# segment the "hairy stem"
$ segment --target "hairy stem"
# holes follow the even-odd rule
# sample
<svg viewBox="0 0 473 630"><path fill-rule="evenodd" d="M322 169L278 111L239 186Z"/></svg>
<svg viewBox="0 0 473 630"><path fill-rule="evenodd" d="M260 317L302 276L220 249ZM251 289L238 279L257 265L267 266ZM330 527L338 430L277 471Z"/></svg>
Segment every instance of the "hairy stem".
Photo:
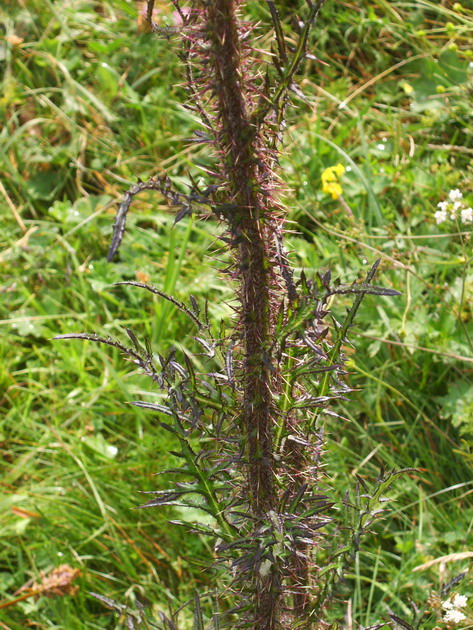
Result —
<svg viewBox="0 0 473 630"><path fill-rule="evenodd" d="M273 478L271 368L268 354L270 345L271 325L270 306L274 281L271 263L274 257L267 205L260 190L261 171L264 167L258 152L257 135L250 122L242 83L238 27L234 2L227 0L215 0L209 4L208 13L209 35L212 41L215 78L215 88L221 125L219 143L224 156L233 209L229 222L237 257L237 276L240 282L241 318L245 348L244 391L242 418L248 439L249 479L252 507L255 514L262 514L274 508L275 495Z"/></svg>
<svg viewBox="0 0 473 630"><path fill-rule="evenodd" d="M274 481L274 463L272 437L274 424L273 390L277 384L274 378L269 353L272 329L271 304L276 288L274 274L274 238L268 196L263 194L260 182L267 181L270 169L258 150L258 130L250 123L249 100L244 85L236 2L231 0L211 0L207 7L208 38L212 44L211 60L219 123L218 146L223 155L229 191L234 209L228 219L233 244L236 254L236 275L240 285L241 323L244 344L243 397L240 411L241 423L246 439L247 451L249 498L251 511L257 517L262 517L275 508L277 498ZM270 630L279 626L280 575L274 566L264 577L258 574L254 576L257 598L255 614L255 628Z"/></svg>

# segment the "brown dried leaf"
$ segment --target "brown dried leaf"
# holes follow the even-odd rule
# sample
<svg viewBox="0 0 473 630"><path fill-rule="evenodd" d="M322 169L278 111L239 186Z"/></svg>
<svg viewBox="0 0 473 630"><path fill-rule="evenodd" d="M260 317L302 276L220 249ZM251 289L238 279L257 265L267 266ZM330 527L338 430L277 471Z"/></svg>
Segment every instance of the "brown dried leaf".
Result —
<svg viewBox="0 0 473 630"><path fill-rule="evenodd" d="M36 581L30 589L39 595L44 595L51 598L55 596L59 596L72 595L76 594L78 590L78 586L73 585L73 581L79 577L80 573L79 569L75 569L66 564L64 564L52 570L47 576L41 571L41 580L38 584Z"/></svg>
<svg viewBox="0 0 473 630"><path fill-rule="evenodd" d="M5 40L13 46L19 46L24 40L25 39L14 34L9 35L5 36Z"/></svg>

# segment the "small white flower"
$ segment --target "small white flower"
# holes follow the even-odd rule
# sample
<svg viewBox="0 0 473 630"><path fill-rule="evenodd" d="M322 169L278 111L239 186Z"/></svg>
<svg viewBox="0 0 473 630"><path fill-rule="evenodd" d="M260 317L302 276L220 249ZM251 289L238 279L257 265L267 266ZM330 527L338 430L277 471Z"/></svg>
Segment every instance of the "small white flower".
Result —
<svg viewBox="0 0 473 630"><path fill-rule="evenodd" d="M456 201L451 205L450 210L450 217L453 221L456 217L456 213L463 207L462 202L458 201Z"/></svg>
<svg viewBox="0 0 473 630"><path fill-rule="evenodd" d="M463 196L460 190L458 189L453 189L452 191L451 189L448 196L451 202L454 202L462 199Z"/></svg>
<svg viewBox="0 0 473 630"><path fill-rule="evenodd" d="M452 610L454 607L453 603L451 599L448 599L442 603L442 607L446 610Z"/></svg>
<svg viewBox="0 0 473 630"><path fill-rule="evenodd" d="M468 600L466 596L462 595L456 594L453 599L453 606L456 608L462 608L466 606ZM469 208L470 211L473 212L473 208Z"/></svg>
<svg viewBox="0 0 473 630"><path fill-rule="evenodd" d="M461 210L461 221L464 223L469 223L473 222L473 209L472 207L468 207ZM464 597L458 595L455 597Z"/></svg>
<svg viewBox="0 0 473 630"><path fill-rule="evenodd" d="M466 619L466 617L463 613L458 610L454 609L450 610L449 609L445 615L444 614L443 621L445 622L458 623Z"/></svg>
<svg viewBox="0 0 473 630"><path fill-rule="evenodd" d="M447 214L446 210L439 210L434 213L434 217L437 224L440 224L446 221L447 219Z"/></svg>
<svg viewBox="0 0 473 630"><path fill-rule="evenodd" d="M437 206L441 211L446 211L448 208L449 202L445 200L438 203Z"/></svg>

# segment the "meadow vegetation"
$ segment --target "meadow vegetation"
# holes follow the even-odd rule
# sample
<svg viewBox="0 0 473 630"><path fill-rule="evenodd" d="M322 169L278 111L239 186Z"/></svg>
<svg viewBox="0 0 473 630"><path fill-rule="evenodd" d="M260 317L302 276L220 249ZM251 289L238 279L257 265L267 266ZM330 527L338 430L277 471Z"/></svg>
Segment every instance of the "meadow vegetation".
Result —
<svg viewBox="0 0 473 630"><path fill-rule="evenodd" d="M160 22L171 29L159 37L148 32L138 3L124 0L5 1L0 9L1 126L0 131L1 292L0 315L0 441L3 471L0 522L0 628L122 628L127 621L88 595L89 590L124 603L146 600L155 612L178 606L210 583L204 567L214 553L207 539L168 525L167 518L191 519L191 513L177 509L133 510L143 500L138 493L166 486L156 472L173 465L174 443L147 410L129 406L133 400L162 396L116 351L95 345L52 342L54 335L87 331L122 337L124 327L132 328L161 351L193 347L191 323L170 303L113 283L132 280L149 283L187 303L190 295L207 302L213 320L232 319L232 289L218 271L228 263L218 239L219 223L185 218L174 226L174 217L160 197L145 193L134 202L117 263L105 262L117 204L133 182L166 171L183 190L210 159L198 144L185 142L195 131L194 115L182 106L186 98L182 69L168 38L176 22L171 3L159 2ZM347 478L375 479L382 469L416 468L392 486L390 511L366 540L358 563L341 588L338 618L349 630L386 620L388 610L407 619L412 599L422 609L431 593L469 568L473 522L473 330L470 208L473 204L473 49L473 12L467 3L369 0L358 2L333 0L326 5L310 41L311 55L298 79L281 160L291 232L286 235L295 269L308 275L329 269L346 284L362 278L376 258L382 259L377 283L403 292L398 298L366 296L351 335L349 383L357 390L334 409L347 420L334 418L329 425L325 465L332 493L343 498ZM80 570L74 595L21 598L25 589L63 564ZM435 606L422 628L445 627ZM254 19L267 19L265 3L253 3ZM333 303L334 314L343 316L350 297ZM467 576L457 588L460 595L473 596ZM298 2L286 3L286 21L294 18Z"/></svg>

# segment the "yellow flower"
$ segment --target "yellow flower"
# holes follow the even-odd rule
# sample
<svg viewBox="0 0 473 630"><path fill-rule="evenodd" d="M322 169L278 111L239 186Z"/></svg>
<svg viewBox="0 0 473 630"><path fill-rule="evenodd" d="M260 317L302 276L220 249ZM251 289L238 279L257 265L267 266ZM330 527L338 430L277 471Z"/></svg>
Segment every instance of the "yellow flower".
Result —
<svg viewBox="0 0 473 630"><path fill-rule="evenodd" d="M322 180L322 188L323 192L327 193L332 195L332 199L336 200L341 196L342 192L342 188L339 182L340 177L345 173L345 167L340 163L335 166L329 167L323 171L321 178Z"/></svg>

